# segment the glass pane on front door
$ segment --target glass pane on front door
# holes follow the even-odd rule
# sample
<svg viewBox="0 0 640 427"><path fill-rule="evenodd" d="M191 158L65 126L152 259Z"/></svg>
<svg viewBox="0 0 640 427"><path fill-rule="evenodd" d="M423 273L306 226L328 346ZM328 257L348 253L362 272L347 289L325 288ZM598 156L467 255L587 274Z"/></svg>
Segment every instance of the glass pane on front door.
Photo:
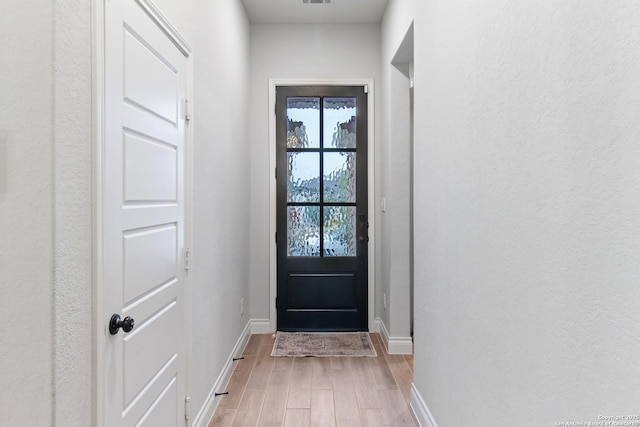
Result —
<svg viewBox="0 0 640 427"><path fill-rule="evenodd" d="M317 206L288 206L287 218L288 225L287 240L288 256L320 256L320 208Z"/></svg>
<svg viewBox="0 0 640 427"><path fill-rule="evenodd" d="M348 97L343 98L323 98L323 144L325 148L356 148L356 98Z"/></svg>
<svg viewBox="0 0 640 427"><path fill-rule="evenodd" d="M323 184L324 202L335 203L352 203L356 202L356 152L325 152L323 155Z"/></svg>
<svg viewBox="0 0 640 427"><path fill-rule="evenodd" d="M314 97L288 97L287 102L287 148L316 148L320 146L320 98Z"/></svg>
<svg viewBox="0 0 640 427"><path fill-rule="evenodd" d="M356 256L356 206L324 206L323 233L324 256L330 256L351 257Z"/></svg>
<svg viewBox="0 0 640 427"><path fill-rule="evenodd" d="M318 152L289 152L287 155L287 202L320 202L320 165Z"/></svg>

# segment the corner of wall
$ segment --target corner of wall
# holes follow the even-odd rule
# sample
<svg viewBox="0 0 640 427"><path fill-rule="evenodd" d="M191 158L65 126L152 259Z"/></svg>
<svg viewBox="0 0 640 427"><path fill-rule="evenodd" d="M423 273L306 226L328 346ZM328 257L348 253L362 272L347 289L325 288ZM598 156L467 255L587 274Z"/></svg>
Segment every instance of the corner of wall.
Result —
<svg viewBox="0 0 640 427"><path fill-rule="evenodd" d="M389 354L413 354L413 339L410 337L394 337L390 336L387 328L382 318L376 318L375 323L377 325L378 331L381 335L385 346Z"/></svg>
<svg viewBox="0 0 640 427"><path fill-rule="evenodd" d="M271 323L270 319L250 319L251 330L251 334L261 334L276 333L276 326Z"/></svg>

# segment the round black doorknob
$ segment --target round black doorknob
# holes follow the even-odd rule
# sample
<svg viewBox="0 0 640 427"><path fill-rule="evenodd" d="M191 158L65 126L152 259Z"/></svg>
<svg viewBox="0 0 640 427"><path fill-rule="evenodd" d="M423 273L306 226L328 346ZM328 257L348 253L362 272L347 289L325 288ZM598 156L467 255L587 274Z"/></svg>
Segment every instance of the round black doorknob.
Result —
<svg viewBox="0 0 640 427"><path fill-rule="evenodd" d="M134 328L135 324L134 319L127 315L122 321L118 314L113 314L110 320L109 327L110 334L114 335L118 333L119 328L122 328L125 333L129 332Z"/></svg>

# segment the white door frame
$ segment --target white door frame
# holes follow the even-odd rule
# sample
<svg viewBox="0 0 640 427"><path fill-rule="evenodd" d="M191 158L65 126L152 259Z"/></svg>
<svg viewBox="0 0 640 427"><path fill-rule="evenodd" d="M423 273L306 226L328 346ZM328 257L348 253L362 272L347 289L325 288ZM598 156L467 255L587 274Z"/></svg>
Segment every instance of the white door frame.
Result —
<svg viewBox="0 0 640 427"><path fill-rule="evenodd" d="M269 224L270 248L269 252L270 262L270 279L269 330L261 330L261 328L253 328L251 332L258 333L275 331L277 326L277 311L275 307L275 301L277 294L277 249L274 237L276 232L276 180L274 171L276 167L276 86L367 86L368 100L368 139L367 143L368 215L370 226L369 231L368 272L368 327L370 332L377 332L377 326L374 321L375 295L375 102L374 79L269 79L269 143L270 203L270 220Z"/></svg>
<svg viewBox="0 0 640 427"><path fill-rule="evenodd" d="M108 335L107 326L110 313L105 313L102 307L104 286L103 253L104 238L103 191L105 181L104 170L105 126L105 5L108 0L91 0L92 20L92 153L92 236L93 277L92 290L93 295L92 338L92 385L92 425L99 427L109 427L103 425L104 415L104 378L103 341ZM193 56L191 47L178 31L154 4L151 0L134 0L155 22L187 58L187 99L193 100ZM185 190L185 215L184 219L185 233L185 247L190 247L192 240L192 218L193 126L193 119L186 125L185 138ZM188 270L184 279L184 341L185 391L188 396L190 388L191 329L191 301Z"/></svg>

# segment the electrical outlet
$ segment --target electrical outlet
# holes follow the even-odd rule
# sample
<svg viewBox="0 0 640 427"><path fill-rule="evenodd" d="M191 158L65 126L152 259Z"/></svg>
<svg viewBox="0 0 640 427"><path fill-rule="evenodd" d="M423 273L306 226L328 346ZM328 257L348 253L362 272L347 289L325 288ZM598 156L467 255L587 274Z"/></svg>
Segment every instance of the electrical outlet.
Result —
<svg viewBox="0 0 640 427"><path fill-rule="evenodd" d="M244 298L241 298L240 301L240 315L242 316L244 313Z"/></svg>
<svg viewBox="0 0 640 427"><path fill-rule="evenodd" d="M387 308L387 297L386 293L383 293L383 307L385 311Z"/></svg>

